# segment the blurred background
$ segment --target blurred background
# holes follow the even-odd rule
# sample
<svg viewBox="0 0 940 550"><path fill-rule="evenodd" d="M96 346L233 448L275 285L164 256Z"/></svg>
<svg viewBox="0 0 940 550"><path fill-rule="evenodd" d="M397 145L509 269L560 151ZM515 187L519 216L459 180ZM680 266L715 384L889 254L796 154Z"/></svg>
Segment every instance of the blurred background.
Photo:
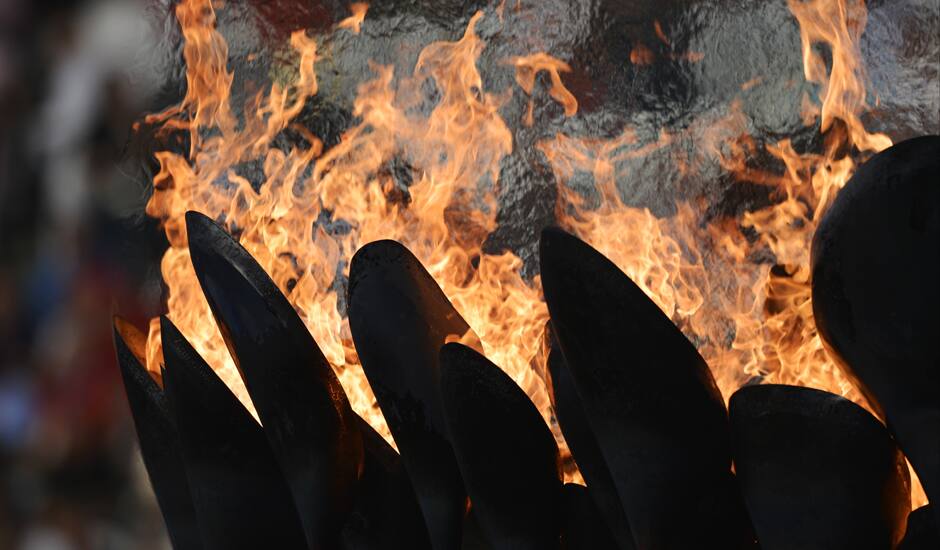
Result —
<svg viewBox="0 0 940 550"><path fill-rule="evenodd" d="M165 242L154 222L143 216L149 168L130 161L131 126L144 113L171 103L180 89L157 45L170 12L166 3L129 0L52 1L0 0L0 548L22 550L51 549L170 548L134 441L135 437L113 352L110 318L115 310L144 327L146 318L158 312L160 295L159 258Z"/></svg>

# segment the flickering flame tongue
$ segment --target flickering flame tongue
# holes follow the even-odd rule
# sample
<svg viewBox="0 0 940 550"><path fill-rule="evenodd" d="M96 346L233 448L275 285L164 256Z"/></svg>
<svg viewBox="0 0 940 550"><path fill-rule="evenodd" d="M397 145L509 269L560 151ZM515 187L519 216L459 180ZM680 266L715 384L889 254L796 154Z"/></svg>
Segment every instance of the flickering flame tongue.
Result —
<svg viewBox="0 0 940 550"><path fill-rule="evenodd" d="M359 246L378 239L397 239L416 254L472 328L487 356L515 379L553 427L564 456L569 454L554 421L546 388L543 330L548 317L537 276L529 282L520 275L522 261L511 253L483 254L482 242L495 229L500 161L513 150L513 137L498 111L514 90L494 94L484 88L476 63L485 45L474 31L483 13L474 14L460 40L426 45L411 75L393 75L393 67L373 65L374 77L359 87L353 112L358 123L344 132L339 143L325 152L319 138L293 120L317 90L315 42L300 30L289 41L299 63L290 85L277 84L246 102L242 122L233 114L229 100L233 76L227 68L228 47L216 28L211 0L184 0L175 9L183 31L188 88L181 104L147 119L168 129L188 131L191 145L187 157L167 151L156 154L161 166L147 212L163 221L171 245L162 262L171 319L251 411L251 403L211 317L188 256L183 215L195 209L223 221L287 295L338 374L355 410L390 440L389 433L359 364L341 304L348 261ZM622 161L665 148L678 136L664 132L652 142L640 142L629 127L613 140L559 135L538 145L549 161L559 185L558 221L598 248L629 274L701 349L726 397L749 378L819 387L864 402L826 356L814 326L810 304L808 248L817 221L855 169L851 153L868 155L892 144L885 135L867 133L858 118L866 106L858 41L866 20L862 0L789 1L800 26L806 79L820 86L821 107L804 97L806 124L820 116L827 147L822 154L797 154L787 139L766 148L786 166L783 174L762 173L744 161L755 145L744 133L744 117L733 102L725 117L695 129L702 155L714 155L725 169L743 182L774 187L780 200L772 206L744 214L741 219L705 223L703 206L679 203L676 216L664 219L623 203L616 182L629 179ZM537 71L549 74L551 97L562 105L566 116L576 116L578 103L562 82L571 66L542 52L504 60L515 67L518 87L531 96ZM601 205L590 206L566 184L577 170L593 174ZM366 22L367 5L352 4L352 15L337 25L357 34ZM152 324L147 356L149 369L159 373L159 324ZM273 146L274 137L289 128L302 137L287 150ZM238 172L247 162L263 166L263 181L250 181ZM435 84L440 100L427 113L425 83ZM401 182L387 168L391 162L408 167L410 182ZM779 269L749 261L757 252L770 252ZM831 50L829 69L814 47L821 42ZM674 158L680 170L694 169L695 158ZM746 239L741 229L750 228L759 238ZM658 21L655 33L669 43ZM525 122L532 125L531 104Z"/></svg>

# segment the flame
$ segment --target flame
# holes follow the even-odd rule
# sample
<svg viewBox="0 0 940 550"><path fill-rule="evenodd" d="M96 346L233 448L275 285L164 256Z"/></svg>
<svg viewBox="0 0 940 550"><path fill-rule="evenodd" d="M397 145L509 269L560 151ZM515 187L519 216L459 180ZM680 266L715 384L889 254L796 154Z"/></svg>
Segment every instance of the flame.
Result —
<svg viewBox="0 0 940 550"><path fill-rule="evenodd" d="M543 52L534 54L526 56L511 57L506 61L516 68L516 81L526 94L531 96L534 88L536 74L541 71L549 72L551 85L548 91L551 97L563 106L566 118L572 116L578 111L578 104L576 98L564 85L559 74L571 72L570 65ZM524 122L527 126L532 126L534 121L533 114L533 100L529 99L527 113Z"/></svg>
<svg viewBox="0 0 940 550"><path fill-rule="evenodd" d="M522 261L511 253L484 254L481 244L495 228L500 161L512 152L513 136L498 112L514 91L486 91L476 63L485 45L474 30L484 14L475 13L459 40L434 42L423 48L411 75L396 75L392 66L371 65L375 77L359 86L352 110L356 121L330 149L294 119L317 90L317 44L301 30L291 35L296 75L248 99L239 117L233 113L227 45L217 29L211 0L185 0L175 10L183 31L188 88L180 104L146 119L168 131L188 135L188 154L162 150L147 213L163 221L170 245L160 265L168 288L168 315L251 412L253 407L199 289L186 246L184 213L194 208L223 222L283 290L333 366L355 410L391 442L391 436L362 371L344 314L344 283L350 257L362 245L377 239L396 238L416 254L473 330L451 338L478 347L526 391L556 435L563 456L571 457L554 419L546 384L544 327L548 317L538 279L521 277ZM800 26L805 78L818 86L819 102L804 95L801 114L806 125L819 123L826 140L822 152L798 153L788 139L765 147L782 168L774 173L747 164L758 146L745 132L747 119L734 101L723 115L691 126L692 136L663 131L654 140L641 140L630 127L613 138L557 136L538 143L558 182L557 220L613 259L673 319L707 359L725 396L751 380L814 386L868 405L825 354L812 318L808 251L816 223L854 171L856 161L892 145L887 136L866 132L859 117L867 107L858 41L866 21L862 0L791 0L789 5ZM666 151L680 175L712 160L742 183L770 187L777 200L768 207L717 220L705 216L707 206L693 201L676 204L675 215L661 218L625 202L616 183L630 178L628 160ZM571 118L579 105L560 77L572 67L540 51L504 60L516 70L516 84L530 97L538 71L549 73L550 94ZM149 371L160 373L159 323L152 323L146 351ZM369 6L350 4L351 16L336 25L358 34ZM585 196L570 184L576 171L594 175L594 195ZM678 154L669 146L691 137L697 146L694 153ZM673 60L699 61L701 53L670 53ZM815 47L820 43L832 50L829 69ZM293 146L275 145L276 137L291 131ZM670 50L673 46L656 20L655 34ZM637 65L654 61L651 54L630 54ZM435 85L436 103L428 104L427 83ZM581 479L569 459L566 479ZM524 124L533 123L531 97ZM502 22L504 2L495 11Z"/></svg>
<svg viewBox="0 0 940 550"><path fill-rule="evenodd" d="M639 42L630 52L629 59L632 64L637 65L648 65L652 64L655 58L655 54L647 47L643 44Z"/></svg>
<svg viewBox="0 0 940 550"><path fill-rule="evenodd" d="M343 28L348 29L355 34L359 34L363 22L369 7L368 3L356 2L349 5L351 15L337 24L337 28Z"/></svg>

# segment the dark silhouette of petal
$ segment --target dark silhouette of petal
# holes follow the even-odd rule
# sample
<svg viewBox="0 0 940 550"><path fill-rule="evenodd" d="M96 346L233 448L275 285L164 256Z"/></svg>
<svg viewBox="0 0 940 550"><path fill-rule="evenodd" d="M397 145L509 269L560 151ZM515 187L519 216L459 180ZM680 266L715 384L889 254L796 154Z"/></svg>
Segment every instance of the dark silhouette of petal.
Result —
<svg viewBox="0 0 940 550"><path fill-rule="evenodd" d="M365 373L394 437L423 513L433 547L440 550L459 547L461 538L461 528L466 510L466 495L444 422L440 398L438 352L449 336L462 336L470 329L419 261L402 244L387 240L369 243L354 255L350 268L348 308L350 326L357 351Z"/></svg>
<svg viewBox="0 0 940 550"><path fill-rule="evenodd" d="M427 530L410 481L397 453L370 425L360 418L359 423L365 450L365 459L363 473L357 486L355 504L343 531L343 542L345 550L381 550L394 545L401 548L420 550L430 547Z"/></svg>
<svg viewBox="0 0 940 550"><path fill-rule="evenodd" d="M302 527L289 489L261 427L165 316L161 321L161 334L165 364L163 378L171 412L178 427L183 457L204 545L206 549L261 548L299 549L307 546Z"/></svg>
<svg viewBox="0 0 940 550"><path fill-rule="evenodd" d="M632 550L634 546L632 535L617 494L617 490L601 451L589 425L576 389L561 352L555 343L553 337L553 343L548 360L548 366L551 374L553 398L556 415L563 434L571 452L587 485L587 492L593 500L595 507L620 548L624 550Z"/></svg>
<svg viewBox="0 0 940 550"><path fill-rule="evenodd" d="M545 229L541 239L541 276L552 324L588 420L617 489L637 548L733 548L753 544L746 516L732 477L727 416L722 399L705 361L659 308L611 261L577 238L558 229Z"/></svg>
<svg viewBox="0 0 940 550"><path fill-rule="evenodd" d="M935 517L932 510L932 505L928 504L913 511L908 517L907 522L907 526L904 538L898 548L898 550L934 550L940 547L940 530L934 520Z"/></svg>
<svg viewBox="0 0 940 550"><path fill-rule="evenodd" d="M940 187L937 183L940 172L940 136L927 136L904 141L879 153L862 165L842 190L816 230L812 247L813 309L816 323L824 342L845 371L853 377L879 415L883 417L918 474L930 501L940 500L940 349L936 341L940 331ZM940 526L940 509L934 509L936 521Z"/></svg>
<svg viewBox="0 0 940 550"><path fill-rule="evenodd" d="M202 548L201 536L186 474L177 430L171 418L166 398L161 388L143 365L145 336L129 323L119 318L114 318L114 339L117 357L139 442L144 463L166 525L171 543L176 548Z"/></svg>
<svg viewBox="0 0 940 550"><path fill-rule="evenodd" d="M441 386L445 417L459 466L477 519L493 549L551 549L559 546L561 509L561 480L558 449L552 434L539 412L522 389L498 367L469 347L451 342L440 350Z"/></svg>
<svg viewBox="0 0 940 550"><path fill-rule="evenodd" d="M580 485L568 483L563 488L565 519L564 549L569 550L612 550L621 547L615 541L602 517L601 511L597 508L588 488ZM631 540L629 548L633 548Z"/></svg>
<svg viewBox="0 0 940 550"><path fill-rule="evenodd" d="M355 485L362 468L363 450L358 421L333 370L292 306L256 261L222 228L197 211L186 214L189 248L195 272L226 343L239 369L273 450L290 486L311 548L335 548L337 538L352 507Z"/></svg>
<svg viewBox="0 0 940 550"><path fill-rule="evenodd" d="M817 548L825 549L893 548L904 533L904 522L910 510L910 479L903 456L882 424L861 407L837 395L809 388L779 385L761 385L742 388L730 398L730 412L736 470L757 535L764 550Z"/></svg>

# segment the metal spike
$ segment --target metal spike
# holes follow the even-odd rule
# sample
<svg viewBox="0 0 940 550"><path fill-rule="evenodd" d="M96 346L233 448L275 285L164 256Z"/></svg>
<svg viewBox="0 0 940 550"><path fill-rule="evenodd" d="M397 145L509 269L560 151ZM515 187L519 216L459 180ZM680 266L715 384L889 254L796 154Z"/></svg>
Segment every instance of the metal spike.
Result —
<svg viewBox="0 0 940 550"><path fill-rule="evenodd" d="M289 490L261 427L167 318L161 320L161 334L165 363L164 382L169 404L179 430L183 457L205 549L268 548L298 549L307 547L300 521Z"/></svg>
<svg viewBox="0 0 940 550"><path fill-rule="evenodd" d="M189 248L195 272L225 341L240 371L274 453L289 483L311 548L333 547L352 507L355 485L363 464L363 450L358 421L331 366L286 298L251 255L221 227L197 211L186 214Z"/></svg>
<svg viewBox="0 0 940 550"><path fill-rule="evenodd" d="M197 549L202 547L199 528L185 471L177 430L171 418L166 397L161 389L142 364L144 336L128 322L116 317L113 322L113 330L116 353L145 466L165 522L170 540L174 548L187 549Z"/></svg>
<svg viewBox="0 0 940 550"><path fill-rule="evenodd" d="M442 415L439 385L438 353L448 336L465 334L469 328L419 261L402 245L393 241L378 241L366 245L356 253L351 262L348 300L350 328L362 366L395 439L424 515L432 545L436 549L458 548L461 538L461 527L466 510L466 495Z"/></svg>
<svg viewBox="0 0 940 550"><path fill-rule="evenodd" d="M752 544L753 538L730 472L730 455L726 408L705 361L659 308L615 265L587 244L559 229L545 229L541 239L541 277L552 324L583 405L585 413L612 476L638 548L742 547Z"/></svg>
<svg viewBox="0 0 940 550"><path fill-rule="evenodd" d="M905 519L910 511L910 482L904 458L883 426L864 409L842 397L815 389L780 385L762 385L740 388L730 399L730 417L733 434L735 466L757 535L764 550L809 548L842 549L895 547L903 534Z"/></svg>
<svg viewBox="0 0 940 550"><path fill-rule="evenodd" d="M559 547L562 481L559 465L559 452L553 436L539 412L521 388L498 367L469 347L451 342L440 350L441 386L445 417L459 466L477 519L493 549L546 549Z"/></svg>

